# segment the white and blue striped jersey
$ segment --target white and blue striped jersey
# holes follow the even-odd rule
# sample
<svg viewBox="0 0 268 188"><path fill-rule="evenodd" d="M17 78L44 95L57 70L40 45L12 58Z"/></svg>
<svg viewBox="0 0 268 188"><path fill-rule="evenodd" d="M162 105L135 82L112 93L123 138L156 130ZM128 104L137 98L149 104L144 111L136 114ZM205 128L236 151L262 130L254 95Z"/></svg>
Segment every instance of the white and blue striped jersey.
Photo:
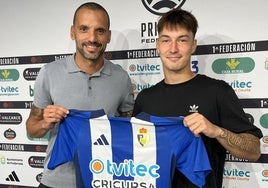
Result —
<svg viewBox="0 0 268 188"><path fill-rule="evenodd" d="M70 162L74 162L76 167L77 187L94 188L106 187L113 188L170 188L172 180L173 173L176 167L180 171L191 181L199 187L204 186L206 176L211 170L209 160L201 137L195 137L187 128L183 126L183 117L158 117L143 113L131 118L113 117L105 115L102 110L98 111L86 111L70 110L69 115L61 122L50 160L47 168L52 170L63 163Z"/></svg>

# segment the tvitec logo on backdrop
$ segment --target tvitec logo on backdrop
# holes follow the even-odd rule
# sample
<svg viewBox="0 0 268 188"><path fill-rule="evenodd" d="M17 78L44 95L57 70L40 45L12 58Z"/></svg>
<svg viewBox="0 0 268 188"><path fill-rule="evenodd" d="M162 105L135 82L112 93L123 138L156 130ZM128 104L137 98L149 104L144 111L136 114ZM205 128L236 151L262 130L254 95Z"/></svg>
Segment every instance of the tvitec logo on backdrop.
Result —
<svg viewBox="0 0 268 188"><path fill-rule="evenodd" d="M181 8L186 1L187 0L142 0L142 2L145 8L151 13L155 15L159 16L163 14L171 9L176 8ZM141 23L140 27L141 35L141 43L144 44L155 44L158 33L157 35L157 23L154 18L154 21L150 22L145 22Z"/></svg>

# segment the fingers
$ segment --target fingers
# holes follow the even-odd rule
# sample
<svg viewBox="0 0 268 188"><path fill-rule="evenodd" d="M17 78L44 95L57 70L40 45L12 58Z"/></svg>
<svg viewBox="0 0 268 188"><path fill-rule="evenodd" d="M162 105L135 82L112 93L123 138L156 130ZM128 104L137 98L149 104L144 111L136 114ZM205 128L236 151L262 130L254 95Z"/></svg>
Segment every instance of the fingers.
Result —
<svg viewBox="0 0 268 188"><path fill-rule="evenodd" d="M184 123L185 127L188 127L189 129L196 137L200 136L200 133L202 133L206 127L204 123L204 121L202 117L204 117L201 114L195 113L185 117L184 119Z"/></svg>
<svg viewBox="0 0 268 188"><path fill-rule="evenodd" d="M185 117L184 120L184 125L189 128L190 131L196 136L200 136L201 133L207 136L207 137L214 138L218 135L219 126L216 125L212 123L201 114L197 113L194 113L190 115Z"/></svg>
<svg viewBox="0 0 268 188"><path fill-rule="evenodd" d="M44 118L46 122L55 122L53 123L61 121L64 117L66 117L69 112L68 109L65 108L57 105L49 105L44 109L43 118Z"/></svg>
<svg viewBox="0 0 268 188"><path fill-rule="evenodd" d="M68 109L65 108L61 106L57 105L48 105L45 110L47 110L49 112L53 113L57 113L61 114L66 115L69 113Z"/></svg>
<svg viewBox="0 0 268 188"><path fill-rule="evenodd" d="M191 124L187 126L193 134L197 137L201 136L200 135L201 132L202 134L203 129L201 124L197 122L198 123Z"/></svg>

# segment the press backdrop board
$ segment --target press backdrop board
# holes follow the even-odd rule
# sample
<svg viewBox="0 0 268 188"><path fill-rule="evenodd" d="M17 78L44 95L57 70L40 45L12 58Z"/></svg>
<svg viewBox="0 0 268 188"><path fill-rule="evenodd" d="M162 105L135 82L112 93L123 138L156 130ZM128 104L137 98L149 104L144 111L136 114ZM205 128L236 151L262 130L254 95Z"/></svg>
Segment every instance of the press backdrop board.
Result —
<svg viewBox="0 0 268 188"><path fill-rule="evenodd" d="M130 75L135 93L136 95L143 89L152 86L163 78L162 66L155 48L155 41L157 37L156 27L159 16L173 7L181 7L193 13L199 21L199 28L197 33L198 47L196 52L193 56L191 67L194 72L225 80L233 87L240 99L243 107L252 122L263 131L264 136L261 140L261 147L262 155L259 161L253 163L248 161L238 159L227 153L223 184L223 188L267 187L268 183L268 108L268 38L267 13L268 1L264 0L255 1L233 0L222 1L218 0L208 0L204 1L192 0L155 0L98 0L97 2L104 6L110 14L111 21L112 39L107 48L106 58L123 67ZM70 38L70 28L75 10L78 6L87 1L77 0L0 0L0 7L0 133L0 187L8 187L12 184L16 187L37 187L42 176L42 171L48 135L39 139L29 138L26 133L25 122L29 114L33 99L35 79L41 67L45 64L72 54L75 49L75 44ZM158 4L159 9L154 8Z"/></svg>

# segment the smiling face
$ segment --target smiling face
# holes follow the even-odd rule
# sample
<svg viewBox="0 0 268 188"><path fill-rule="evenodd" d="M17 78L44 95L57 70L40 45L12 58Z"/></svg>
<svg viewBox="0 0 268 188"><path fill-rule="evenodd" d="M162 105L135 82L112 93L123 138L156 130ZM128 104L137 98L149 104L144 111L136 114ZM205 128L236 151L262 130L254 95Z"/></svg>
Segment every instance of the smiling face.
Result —
<svg viewBox="0 0 268 188"><path fill-rule="evenodd" d="M98 62L103 60L103 55L107 45L110 41L111 36L111 32L109 29L109 23L108 18L104 11L100 10L93 10L85 8L81 8L77 13L74 24L71 28L71 37L76 43L76 58L81 59L92 62Z"/></svg>
<svg viewBox="0 0 268 188"><path fill-rule="evenodd" d="M193 54L196 49L197 43L192 32L187 30L184 28L178 25L175 27L164 27L162 31L159 33L159 37L156 43L156 47L160 56L163 65L163 69L165 74L168 74L168 72L191 73L190 64L192 52Z"/></svg>

